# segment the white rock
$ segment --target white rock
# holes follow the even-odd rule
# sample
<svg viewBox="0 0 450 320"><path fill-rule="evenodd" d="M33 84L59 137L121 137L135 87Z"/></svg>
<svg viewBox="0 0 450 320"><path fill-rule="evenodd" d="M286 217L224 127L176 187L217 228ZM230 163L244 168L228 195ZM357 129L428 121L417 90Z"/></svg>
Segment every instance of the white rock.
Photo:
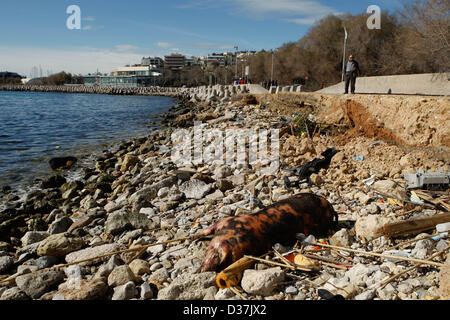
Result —
<svg viewBox="0 0 450 320"><path fill-rule="evenodd" d="M243 289L246 293L264 296L268 296L272 295L274 291L279 284L285 280L285 274L280 267L260 271L254 270L246 270L243 275L241 283Z"/></svg>
<svg viewBox="0 0 450 320"><path fill-rule="evenodd" d="M129 300L135 297L136 293L136 287L134 283L130 281L131 282L129 282L125 284L114 288L114 293L112 299L113 300Z"/></svg>
<svg viewBox="0 0 450 320"><path fill-rule="evenodd" d="M150 286L148 282L144 282L141 286L140 296L142 300L152 299L153 297L153 291L152 291Z"/></svg>
<svg viewBox="0 0 450 320"><path fill-rule="evenodd" d="M368 276L370 274L370 270L369 269L366 265L360 263L355 265L349 270L345 273L345 276L348 277L350 283L351 283L358 286L365 286L365 282L364 278Z"/></svg>
<svg viewBox="0 0 450 320"><path fill-rule="evenodd" d="M208 291L206 290L215 284L216 272L203 272L205 273L193 274L185 273L174 279L172 283L167 287L159 290L158 295L158 300L199 300L204 298Z"/></svg>
<svg viewBox="0 0 450 320"><path fill-rule="evenodd" d="M397 291L402 293L404 294L408 294L412 293L414 289L412 285L408 283L402 283L397 286Z"/></svg>
<svg viewBox="0 0 450 320"><path fill-rule="evenodd" d="M187 199L194 199L199 200L205 197L209 192L211 190L211 186L200 180L194 179L193 180L187 181L182 184L179 189L180 191L184 193Z"/></svg>
<svg viewBox="0 0 450 320"><path fill-rule="evenodd" d="M390 180L382 180L374 183L373 188L380 191L388 194L392 194L392 192L396 187L396 183Z"/></svg>
<svg viewBox="0 0 450 320"><path fill-rule="evenodd" d="M294 286L290 286L286 288L285 291L286 294L296 295L298 293L298 289Z"/></svg>
<svg viewBox="0 0 450 320"><path fill-rule="evenodd" d="M50 235L48 232L44 231L29 231L21 238L22 244L23 246L27 246L41 241L45 239Z"/></svg>
<svg viewBox="0 0 450 320"><path fill-rule="evenodd" d="M159 198L163 198L167 197L170 191L170 188L166 187L163 188L162 188L158 191L157 195Z"/></svg>
<svg viewBox="0 0 450 320"><path fill-rule="evenodd" d="M391 221L387 218L381 217L377 215L371 215L369 216L361 217L357 219L355 226L355 230L358 237L363 238L369 239L376 238L382 235L381 229L380 228Z"/></svg>
<svg viewBox="0 0 450 320"><path fill-rule="evenodd" d="M433 250L435 247L433 241L428 239L424 239L417 242L412 252L412 255L419 259L426 259L431 253L432 255Z"/></svg>
<svg viewBox="0 0 450 320"><path fill-rule="evenodd" d="M357 300L372 300L376 295L376 291L374 290L368 290L356 296L355 297L354 299Z"/></svg>
<svg viewBox="0 0 450 320"><path fill-rule="evenodd" d="M14 262L13 258L9 256L1 256L0 259L0 274L6 272L13 266Z"/></svg>
<svg viewBox="0 0 450 320"><path fill-rule="evenodd" d="M396 289L390 284L389 284L382 288L377 289L377 295L383 300L393 300L395 297L397 293Z"/></svg>
<svg viewBox="0 0 450 320"><path fill-rule="evenodd" d="M226 300L234 297L235 296L234 292L230 289L226 288L228 289L219 289L217 293L215 295L215 300Z"/></svg>
<svg viewBox="0 0 450 320"><path fill-rule="evenodd" d="M92 258L117 251L121 249L120 245L114 243L110 244L106 244L73 252L65 256L66 263L70 263L83 260ZM86 262L79 265L83 266L98 263L98 259L97 261Z"/></svg>
<svg viewBox="0 0 450 320"><path fill-rule="evenodd" d="M143 214L149 217L152 217L156 215L155 209L153 208L141 208L139 212L141 214Z"/></svg>
<svg viewBox="0 0 450 320"><path fill-rule="evenodd" d="M351 237L347 229L341 229L341 230L335 233L329 240L331 245L337 246L341 246L348 247L351 245L352 241Z"/></svg>

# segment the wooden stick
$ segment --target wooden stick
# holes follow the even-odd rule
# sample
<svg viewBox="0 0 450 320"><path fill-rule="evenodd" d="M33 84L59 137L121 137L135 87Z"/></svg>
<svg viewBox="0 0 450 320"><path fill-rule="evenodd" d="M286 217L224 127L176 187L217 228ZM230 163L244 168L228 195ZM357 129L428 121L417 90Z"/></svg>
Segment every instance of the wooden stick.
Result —
<svg viewBox="0 0 450 320"><path fill-rule="evenodd" d="M324 265L332 267L339 269L347 269L347 267L351 267L354 265L348 265L340 264L340 262L327 258L322 257L311 254L304 254L304 256L308 258L317 260L321 262Z"/></svg>
<svg viewBox="0 0 450 320"><path fill-rule="evenodd" d="M276 256L287 265L294 267L295 267L295 264L294 264L290 261L284 257L274 248L273 249L273 250Z"/></svg>
<svg viewBox="0 0 450 320"><path fill-rule="evenodd" d="M389 255L374 253L361 250L357 250L344 247L334 246L318 243L314 243L313 245L326 247L334 249L352 252L370 256L380 257L381 258L395 260L399 260L411 262L420 263L441 267L445 266L445 264L424 260L412 258L410 258L398 256Z"/></svg>
<svg viewBox="0 0 450 320"><path fill-rule="evenodd" d="M407 273L421 266L424 263L419 263L393 276L381 283L380 289L384 287L391 282L402 275ZM448 250L450 249L450 246L447 246L446 248L438 252L430 257L427 261L430 261L436 257L444 253Z"/></svg>
<svg viewBox="0 0 450 320"><path fill-rule="evenodd" d="M419 210L416 208L413 209L405 212L402 212L398 214L395 215L395 217L398 217L413 213Z"/></svg>
<svg viewBox="0 0 450 320"><path fill-rule="evenodd" d="M241 300L248 300L248 298L247 298L241 294L241 293L237 288L233 286L233 287L228 288L230 289L230 290L241 298Z"/></svg>
<svg viewBox="0 0 450 320"><path fill-rule="evenodd" d="M400 222L392 223L385 225L380 228L380 232L386 237L391 237L407 235L412 234L416 234L425 231L433 229L439 224L443 223L450 222L450 214L439 214L434 216L425 218L417 219L413 219L405 221Z"/></svg>
<svg viewBox="0 0 450 320"><path fill-rule="evenodd" d="M295 270L295 267L288 265L271 261L270 260L266 260L264 259L251 256L249 256L245 255L244 257L255 260L261 262L273 265L284 267L286 267L292 270Z"/></svg>

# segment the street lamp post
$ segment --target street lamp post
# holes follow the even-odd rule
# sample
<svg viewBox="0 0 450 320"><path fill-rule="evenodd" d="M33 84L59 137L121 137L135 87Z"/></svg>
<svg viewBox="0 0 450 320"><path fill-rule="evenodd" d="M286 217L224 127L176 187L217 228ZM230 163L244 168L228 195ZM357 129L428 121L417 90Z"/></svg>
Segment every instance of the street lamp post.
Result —
<svg viewBox="0 0 450 320"><path fill-rule="evenodd" d="M238 55L237 57L238 53L238 46L233 47L235 48L236 52L235 54L236 58L235 65L236 69L235 73L235 77L237 80L238 72Z"/></svg>
<svg viewBox="0 0 450 320"><path fill-rule="evenodd" d="M344 81L345 67L346 50L346 45L348 37L348 34L346 28L344 27L345 36L344 41L344 49L343 58L342 75L342 81Z"/></svg>
<svg viewBox="0 0 450 320"><path fill-rule="evenodd" d="M271 86L273 82L274 66L274 52L272 48L271 52L272 50L272 60L271 75L271 84L270 82Z"/></svg>

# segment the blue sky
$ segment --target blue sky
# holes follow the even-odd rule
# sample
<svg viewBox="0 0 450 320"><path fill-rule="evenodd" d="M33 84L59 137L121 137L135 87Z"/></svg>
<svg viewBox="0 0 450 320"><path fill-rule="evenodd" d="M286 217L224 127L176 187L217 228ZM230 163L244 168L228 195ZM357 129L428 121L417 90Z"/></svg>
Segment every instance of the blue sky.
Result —
<svg viewBox="0 0 450 320"><path fill-rule="evenodd" d="M15 0L1 0L0 5L1 18L0 23L1 36L0 49L0 71L9 70L29 76L32 66L42 67L45 75L49 71L58 72L63 70L74 73L82 73L95 72L97 68L102 72L110 72L115 67L127 64L139 63L143 56L161 56L174 52L198 56L214 52L233 51L234 45L243 50L268 50L278 47L284 43L300 39L317 20L329 14L349 13L354 14L365 12L368 6L377 5L384 11L392 11L400 7L402 2L410 0L361 0L357 1L303 0L174 0L167 1L141 0L116 1L112 0ZM69 30L66 26L66 21L69 17L65 10L71 5L78 5L81 10L81 30Z"/></svg>

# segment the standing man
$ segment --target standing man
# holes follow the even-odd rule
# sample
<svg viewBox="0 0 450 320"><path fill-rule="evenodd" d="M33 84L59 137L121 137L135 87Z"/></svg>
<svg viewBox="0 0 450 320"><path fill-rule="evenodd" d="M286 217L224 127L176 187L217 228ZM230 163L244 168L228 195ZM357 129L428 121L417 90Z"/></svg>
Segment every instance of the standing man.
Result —
<svg viewBox="0 0 450 320"><path fill-rule="evenodd" d="M354 94L355 92L356 77L360 74L359 63L355 60L353 55L349 55L349 60L346 65L345 87L345 94L348 94L348 89L351 82L351 93Z"/></svg>

